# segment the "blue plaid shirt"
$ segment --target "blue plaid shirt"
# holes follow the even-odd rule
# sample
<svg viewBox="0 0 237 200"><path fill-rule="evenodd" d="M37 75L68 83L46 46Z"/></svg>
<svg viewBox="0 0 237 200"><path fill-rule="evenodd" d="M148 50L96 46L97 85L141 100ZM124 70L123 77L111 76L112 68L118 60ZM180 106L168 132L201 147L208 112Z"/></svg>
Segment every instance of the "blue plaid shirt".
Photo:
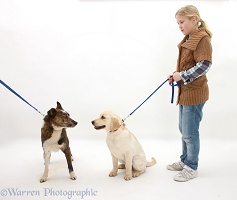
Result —
<svg viewBox="0 0 237 200"><path fill-rule="evenodd" d="M181 71L180 74L181 77L184 82L185 86L186 85L190 83L199 77L205 75L209 70L211 66L211 63L209 61L205 60L198 62L196 65L189 69L184 71Z"/></svg>

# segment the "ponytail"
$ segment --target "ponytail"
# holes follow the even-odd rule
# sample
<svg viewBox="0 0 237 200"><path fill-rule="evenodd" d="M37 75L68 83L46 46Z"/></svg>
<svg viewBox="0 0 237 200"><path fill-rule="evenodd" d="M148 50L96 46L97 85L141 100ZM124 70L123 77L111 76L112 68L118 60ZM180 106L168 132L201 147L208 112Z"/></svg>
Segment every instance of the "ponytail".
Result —
<svg viewBox="0 0 237 200"><path fill-rule="evenodd" d="M208 35L209 35L210 39L212 38L212 33L209 29L207 25L204 20L200 19L199 23L199 27L203 27Z"/></svg>

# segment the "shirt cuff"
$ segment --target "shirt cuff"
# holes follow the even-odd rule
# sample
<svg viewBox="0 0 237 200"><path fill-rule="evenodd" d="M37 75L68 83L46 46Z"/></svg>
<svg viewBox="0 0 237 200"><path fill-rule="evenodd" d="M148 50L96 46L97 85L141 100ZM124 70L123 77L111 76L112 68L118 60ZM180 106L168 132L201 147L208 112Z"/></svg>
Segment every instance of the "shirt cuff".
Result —
<svg viewBox="0 0 237 200"><path fill-rule="evenodd" d="M191 82L193 81L193 79L188 77L187 72L185 71L181 71L180 74L180 76L184 83L186 85Z"/></svg>

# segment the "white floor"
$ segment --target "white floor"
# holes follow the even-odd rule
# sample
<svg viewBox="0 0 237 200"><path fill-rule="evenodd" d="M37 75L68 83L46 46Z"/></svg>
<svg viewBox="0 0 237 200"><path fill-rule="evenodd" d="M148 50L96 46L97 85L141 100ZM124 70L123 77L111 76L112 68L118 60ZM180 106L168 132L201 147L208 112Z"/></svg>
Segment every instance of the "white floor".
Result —
<svg viewBox="0 0 237 200"><path fill-rule="evenodd" d="M237 160L235 154L237 151L237 143L230 141L217 141L205 139L201 140L201 148L199 168L199 177L186 183L180 183L173 181L173 176L177 173L166 170L166 165L171 162L178 160L180 149L180 141L168 140L140 140L149 160L153 155L158 161L157 165L147 169L146 173L137 178L127 181L123 180L124 170L120 170L117 177L110 178L108 175L112 167L110 155L104 140L77 140L69 141L75 161L72 163L78 179L74 181L69 179L65 157L61 152L52 154L48 181L44 183L38 182L44 169L40 139L26 139L13 141L1 146L0 151L1 164L0 179L0 199L74 199L127 200L131 199L142 200L146 199L151 200L155 199L164 200L183 200L187 199L198 200L206 199L211 200L235 200L237 197L237 189L236 185L237 173Z"/></svg>

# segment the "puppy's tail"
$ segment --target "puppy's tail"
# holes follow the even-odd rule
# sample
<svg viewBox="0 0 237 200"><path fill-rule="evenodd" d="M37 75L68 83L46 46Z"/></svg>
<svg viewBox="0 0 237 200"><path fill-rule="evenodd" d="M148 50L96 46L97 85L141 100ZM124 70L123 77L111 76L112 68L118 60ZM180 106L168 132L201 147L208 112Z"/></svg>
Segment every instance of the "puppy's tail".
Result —
<svg viewBox="0 0 237 200"><path fill-rule="evenodd" d="M152 156L152 161L150 162L147 161L146 167L150 167L156 164L157 163L155 158L153 157Z"/></svg>

